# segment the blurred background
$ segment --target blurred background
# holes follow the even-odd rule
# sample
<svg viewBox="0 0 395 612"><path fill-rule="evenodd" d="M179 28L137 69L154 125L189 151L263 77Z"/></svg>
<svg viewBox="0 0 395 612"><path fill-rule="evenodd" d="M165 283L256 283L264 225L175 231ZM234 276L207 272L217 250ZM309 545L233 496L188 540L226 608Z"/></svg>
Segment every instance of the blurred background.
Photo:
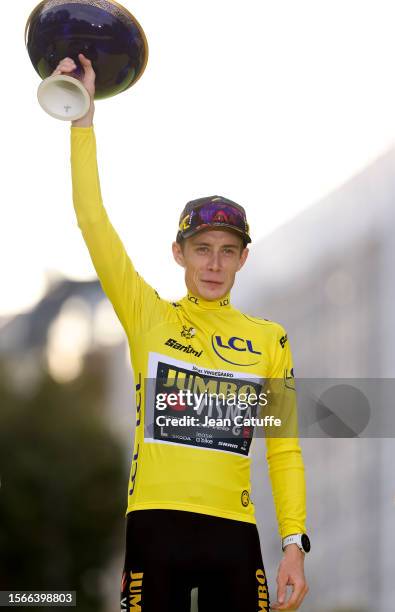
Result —
<svg viewBox="0 0 395 612"><path fill-rule="evenodd" d="M95 125L102 190L106 208L139 272L168 300L184 295L182 272L171 259L170 244L175 235L179 211L190 198L219 193L242 203L247 209L253 237L249 262L239 275L231 298L235 306L252 314L279 321L287 328L298 378L394 378L394 285L395 93L393 74L395 6L387 1L281 2L205 0L196 5L186 0L130 2L124 4L141 21L151 50L146 72L136 87L114 99L97 102ZM96 277L73 214L69 162L69 126L45 116L35 99L38 80L23 44L24 25L35 3L21 0L9 7L10 23L0 40L3 57L13 57L7 76L10 94L1 98L3 147L0 324L0 589L77 589L79 611L116 611L123 555L127 482L134 430L134 382L124 335ZM395 480L392 467L395 445L391 438L300 439L306 467L308 506L307 526L313 548L305 564L310 591L302 607L306 612L387 612L395 598L393 567ZM276 572L281 553L262 440L257 439L253 455L253 492L271 598L276 597Z"/></svg>

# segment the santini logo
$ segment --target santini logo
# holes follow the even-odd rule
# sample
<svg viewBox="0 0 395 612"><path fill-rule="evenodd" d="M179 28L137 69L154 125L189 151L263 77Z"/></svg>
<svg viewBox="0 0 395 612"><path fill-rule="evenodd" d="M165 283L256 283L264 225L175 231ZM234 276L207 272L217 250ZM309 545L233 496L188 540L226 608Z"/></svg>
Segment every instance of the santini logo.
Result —
<svg viewBox="0 0 395 612"><path fill-rule="evenodd" d="M178 343L175 339L171 338L169 338L165 343L165 345L169 346L174 349L182 351L186 353L194 355L195 357L199 357L202 355L203 351L196 351L190 344L188 345L184 345L180 343Z"/></svg>
<svg viewBox="0 0 395 612"><path fill-rule="evenodd" d="M260 359L246 362L246 360L252 359L252 355L263 355L260 351L254 349L251 339L245 339L235 336L230 337L228 340L224 340L221 336L213 334L212 337L212 346L215 353L223 360L234 365L249 366L255 365L261 361ZM241 359L237 361L234 360L239 353Z"/></svg>

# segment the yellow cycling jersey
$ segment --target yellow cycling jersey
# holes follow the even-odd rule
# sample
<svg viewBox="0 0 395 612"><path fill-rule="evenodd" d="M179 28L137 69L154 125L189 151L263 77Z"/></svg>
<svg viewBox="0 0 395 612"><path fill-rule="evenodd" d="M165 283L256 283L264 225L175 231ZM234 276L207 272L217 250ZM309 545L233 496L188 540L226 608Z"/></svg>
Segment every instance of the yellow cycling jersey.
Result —
<svg viewBox="0 0 395 612"><path fill-rule="evenodd" d="M109 220L102 201L96 155L96 141L93 127L71 127L71 162L74 206L78 222L103 289L111 302L128 338L136 389L136 426L133 456L130 474L127 512L145 509L171 509L196 512L255 524L254 506L251 497L250 466L253 427L241 424L236 430L225 427L221 435L215 435L221 427L224 406L205 401L209 393L239 396L261 390L265 380L292 377L292 357L284 328L274 322L245 315L231 305L229 295L217 301L207 301L189 293L179 301L172 303L165 300L137 273L121 241ZM266 437L266 455L279 528L280 537L305 531L305 480L303 459L297 437ZM198 408L187 403L188 393L202 400ZM188 426L187 417L199 417L197 426ZM180 415L186 419L184 428L179 426ZM212 427L203 424L213 418Z"/></svg>

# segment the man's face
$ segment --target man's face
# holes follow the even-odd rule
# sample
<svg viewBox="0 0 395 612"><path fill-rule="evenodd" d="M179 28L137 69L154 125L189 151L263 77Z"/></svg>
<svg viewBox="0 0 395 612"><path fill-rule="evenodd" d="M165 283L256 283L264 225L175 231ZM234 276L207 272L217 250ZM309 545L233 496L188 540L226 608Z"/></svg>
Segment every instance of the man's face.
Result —
<svg viewBox="0 0 395 612"><path fill-rule="evenodd" d="M172 246L174 258L185 270L185 280L188 290L195 295L207 300L216 300L226 295L233 286L236 272L244 265L248 255L248 248L243 248L242 238L234 232L214 229L208 229L200 232L184 241L182 249L180 244L174 242Z"/></svg>

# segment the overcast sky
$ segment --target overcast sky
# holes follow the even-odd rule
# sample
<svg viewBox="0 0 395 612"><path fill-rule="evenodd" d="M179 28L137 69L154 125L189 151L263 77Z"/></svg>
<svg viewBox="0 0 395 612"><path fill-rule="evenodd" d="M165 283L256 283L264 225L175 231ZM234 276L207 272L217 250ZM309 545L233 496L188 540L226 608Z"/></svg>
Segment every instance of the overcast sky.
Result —
<svg viewBox="0 0 395 612"><path fill-rule="evenodd" d="M172 260L170 245L176 234L178 215L187 200L205 195L221 194L245 205L255 242L344 182L395 143L395 117L394 34L395 2L375 0L290 0L286 1L180 0L125 0L124 5L135 15L145 30L151 52L146 70L136 86L114 98L97 102L95 123L101 184L105 206L139 272L167 299L184 295L183 271ZM20 0L7 4L0 41L3 61L1 107L3 152L0 250L1 266L0 316L28 309L44 292L47 278L61 274L77 279L94 278L94 271L75 220L72 206L69 155L69 123L54 120L42 111L35 97L40 80L33 68L24 45L24 26L35 2Z"/></svg>

